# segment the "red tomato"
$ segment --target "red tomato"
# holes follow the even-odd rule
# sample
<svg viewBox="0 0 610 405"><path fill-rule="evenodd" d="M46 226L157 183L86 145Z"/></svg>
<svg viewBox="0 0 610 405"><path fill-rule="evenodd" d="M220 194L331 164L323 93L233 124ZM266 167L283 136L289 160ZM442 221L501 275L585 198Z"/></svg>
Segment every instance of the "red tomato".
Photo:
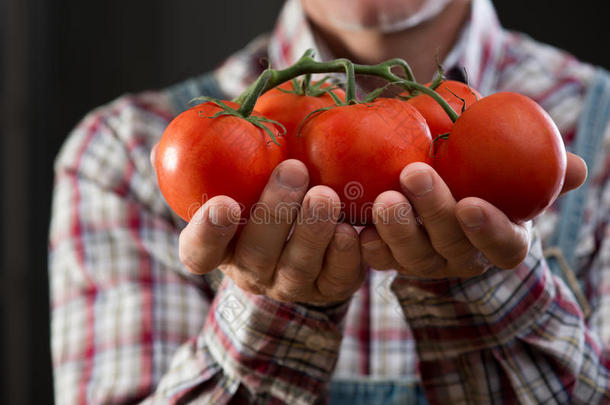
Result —
<svg viewBox="0 0 610 405"><path fill-rule="evenodd" d="M566 167L566 152L558 129L548 114L536 103L528 97L516 93L502 92L484 98L467 109L455 123L447 140L439 139L440 145L435 156L435 168L447 184L457 200L470 196L482 198L502 210L511 220L518 222L532 219L546 208L556 199L563 185Z"/></svg>
<svg viewBox="0 0 610 405"><path fill-rule="evenodd" d="M371 103L336 107L312 116L303 126L302 133L305 143L305 162L309 169L312 186L321 184L329 186L337 192L341 199L345 221L355 225L370 224L372 203L380 193L389 190L400 190L399 175L406 164L416 161L428 162L431 139L425 120L417 110L402 100L381 98Z"/></svg>
<svg viewBox="0 0 610 405"><path fill-rule="evenodd" d="M303 140L301 136L297 136L297 132L307 115L318 109L334 106L335 103L329 94L325 93L318 97L312 96L286 93L275 88L260 96L255 106L255 110L267 117L282 123L286 129L285 139L286 139L289 157L301 160L303 159ZM341 100L345 100L345 92L340 89L336 89L332 92L337 95ZM288 81L278 87L288 90L293 90L292 81ZM322 85L322 88L330 86L330 84Z"/></svg>
<svg viewBox="0 0 610 405"><path fill-rule="evenodd" d="M208 101L179 114L167 127L158 146L155 161L155 167L160 188L168 204L179 216L188 221L200 206L210 198L219 195L226 195L236 200L244 208L241 214L247 218L251 206L257 201L275 166L285 159L285 147L274 144L264 130L239 117L226 115L208 119L222 109L216 105ZM280 133L278 129L272 124L267 124L277 137ZM239 108L237 104L225 101L231 108ZM283 138L277 140L283 145Z"/></svg>
<svg viewBox="0 0 610 405"><path fill-rule="evenodd" d="M413 106L423 115L427 122L433 139L442 134L450 133L453 123L447 114L439 104L431 97L425 94L420 94L411 98L407 102ZM478 92L467 85L458 81L446 80L439 85L435 90L459 115L464 108L464 103L460 98L466 101L465 108L469 107L482 97ZM425 85L429 87L431 83Z"/></svg>

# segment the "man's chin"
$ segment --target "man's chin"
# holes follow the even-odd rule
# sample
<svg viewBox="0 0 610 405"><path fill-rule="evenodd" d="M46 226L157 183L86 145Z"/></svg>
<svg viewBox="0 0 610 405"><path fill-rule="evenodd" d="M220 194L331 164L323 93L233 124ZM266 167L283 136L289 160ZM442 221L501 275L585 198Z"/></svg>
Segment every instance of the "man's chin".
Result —
<svg viewBox="0 0 610 405"><path fill-rule="evenodd" d="M406 5L399 7L396 2L392 3L374 5L369 11L361 15L350 18L344 14L336 16L329 15L329 21L332 26L343 31L359 32L372 31L386 34L390 34L406 30L417 26L439 15L452 0L427 0L416 10L411 10Z"/></svg>

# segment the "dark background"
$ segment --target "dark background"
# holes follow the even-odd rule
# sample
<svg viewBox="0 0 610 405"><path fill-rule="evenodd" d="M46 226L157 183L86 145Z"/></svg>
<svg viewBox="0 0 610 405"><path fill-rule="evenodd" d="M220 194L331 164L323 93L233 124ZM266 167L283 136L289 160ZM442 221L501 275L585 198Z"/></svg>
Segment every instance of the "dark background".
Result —
<svg viewBox="0 0 610 405"><path fill-rule="evenodd" d="M53 159L68 132L87 111L124 93L163 87L215 67L223 58L244 45L256 34L270 29L283 0L248 1L160 0L109 0L101 1L59 0L0 0L0 157L2 164L0 175L0 325L0 398L4 404L52 404L52 387L49 342L49 320L46 249L51 196ZM601 9L603 2L543 1L496 1L496 6L505 26L527 32L535 38L569 50L579 58L609 68L610 58L605 42L608 38L607 22Z"/></svg>

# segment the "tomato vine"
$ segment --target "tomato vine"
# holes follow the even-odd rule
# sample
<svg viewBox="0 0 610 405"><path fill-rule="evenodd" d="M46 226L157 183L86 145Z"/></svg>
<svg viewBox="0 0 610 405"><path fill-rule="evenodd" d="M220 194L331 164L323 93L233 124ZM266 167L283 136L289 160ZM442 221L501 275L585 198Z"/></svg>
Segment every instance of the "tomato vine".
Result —
<svg viewBox="0 0 610 405"><path fill-rule="evenodd" d="M407 62L399 58L391 59L375 65L368 65L356 64L345 58L341 58L326 62L315 61L312 49L306 51L295 64L285 69L279 70L267 68L252 85L247 88L235 101L240 105L238 112L244 118L250 115L259 96L263 93L285 82L302 75L325 73L339 73L344 72L346 76L346 98L342 105L346 105L358 103L355 93L355 74L361 74L379 77L394 85L401 87L408 91L417 91L429 95L441 106L453 122L458 118L458 114L453 109L441 96L432 89L415 81L412 71ZM391 71L393 67L401 67L405 77L401 77Z"/></svg>

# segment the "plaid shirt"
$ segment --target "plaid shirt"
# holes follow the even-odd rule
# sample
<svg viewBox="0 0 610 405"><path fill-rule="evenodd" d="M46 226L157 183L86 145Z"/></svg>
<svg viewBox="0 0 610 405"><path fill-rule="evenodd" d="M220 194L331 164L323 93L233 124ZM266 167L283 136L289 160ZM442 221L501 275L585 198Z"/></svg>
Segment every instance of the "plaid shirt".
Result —
<svg viewBox="0 0 610 405"><path fill-rule="evenodd" d="M57 404L114 403L215 403L242 402L307 404L325 401L330 379L391 380L423 385L430 403L486 403L495 401L532 403L610 403L610 239L606 225L610 217L610 135L607 130L596 167L591 167L584 219L577 249L577 275L584 281L592 315L586 320L571 291L550 271L541 251L558 221L557 207L553 207L535 221L533 242L526 260L512 271L489 270L485 275L466 280L417 281L371 270L364 284L349 303L325 312L247 294L219 275L193 276L187 272L178 257L178 234L185 224L170 211L158 189L149 158L151 147L158 141L166 125L184 106L174 106L169 90L125 96L90 113L71 133L56 161L56 177L50 241L50 270L52 305L52 348ZM539 43L526 36L501 29L489 0L474 0L470 19L445 63L446 68L466 67L471 84L485 95L505 89L530 96L551 113L569 148L594 69L559 50ZM331 56L309 28L298 0L288 0L273 33L257 39L214 71L224 93L233 98L261 72L260 56L268 57L275 69L292 64L307 48L315 48L324 59Z"/></svg>

